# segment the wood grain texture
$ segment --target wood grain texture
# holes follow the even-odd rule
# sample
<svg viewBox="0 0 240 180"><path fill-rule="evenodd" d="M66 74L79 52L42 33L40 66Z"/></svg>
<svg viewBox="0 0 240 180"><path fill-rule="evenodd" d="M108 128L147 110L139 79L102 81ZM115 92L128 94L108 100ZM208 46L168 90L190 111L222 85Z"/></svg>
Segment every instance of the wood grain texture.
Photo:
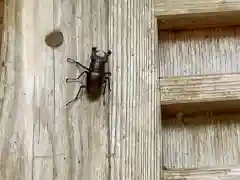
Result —
<svg viewBox="0 0 240 180"><path fill-rule="evenodd" d="M51 147L53 130L51 125L54 118L53 109L54 98L52 95L54 88L53 75L53 67L52 50L44 44L44 39L45 33L49 32L53 26L53 13L52 2L47 0L33 1L22 0L18 1L11 0L5 3L4 30L1 57L1 84L0 88L1 96L1 117L0 115L1 131L0 150L1 166L0 179L11 180L19 179L26 180L34 179L35 173L34 169L35 165L35 159L43 154L48 155L48 159L52 160L52 151ZM45 22L46 18L41 15L44 12L49 21ZM42 24L42 26L36 26L36 22ZM48 11L44 11L47 6ZM37 179L44 176L40 175Z"/></svg>
<svg viewBox="0 0 240 180"><path fill-rule="evenodd" d="M65 81L66 76L77 76L76 66L68 65L66 61L68 56L88 65L89 61L89 55L92 45L100 46L100 48L106 48L105 40L106 36L105 26L106 14L104 0L94 4L92 1L80 1L76 4L66 0L56 0L52 1L46 0L28 2L28 0L16 1L11 1L6 2L4 40L2 49L1 86L1 135L0 139L1 165L0 179L9 180L20 179L24 180L55 179L61 180L96 179L107 179L109 171L108 154L108 137L107 133L108 125L106 116L108 112L106 108L102 106L102 101L90 104L84 97L67 109L64 104L74 97L79 84L66 86ZM46 35L55 28L62 30L64 37L64 43L59 49L54 50L46 45L44 41Z"/></svg>
<svg viewBox="0 0 240 180"><path fill-rule="evenodd" d="M109 41L113 51L111 58L112 79L113 87L111 106L111 148L112 152L111 165L112 173L110 178L115 180L130 179L136 179L140 180L151 179L155 180L160 179L161 171L161 157L162 153L161 148L161 124L159 120L160 116L160 103L157 99L159 96L157 79L158 75L157 44L157 40L156 23L153 10L154 5L154 1L148 0L137 1L133 0L124 1L118 0L112 0L110 3L109 13L110 17L109 25L110 25Z"/></svg>
<svg viewBox="0 0 240 180"><path fill-rule="evenodd" d="M226 28L210 28L199 30L192 30L173 32L161 32L159 36L159 49L160 71L160 77L183 76L192 76L213 74L230 73L240 73L240 47L238 46L240 37L240 27L228 27Z"/></svg>
<svg viewBox="0 0 240 180"><path fill-rule="evenodd" d="M103 105L103 95L100 100L90 103L86 97L86 90L82 92L79 100L71 104L66 108L65 104L74 98L80 86L85 83L86 76L83 76L78 83L72 83L66 84L65 77L77 77L84 69L77 69L74 64L70 64L66 61L68 57L72 58L88 67L90 62L90 55L92 47L95 46L102 50L107 51L107 32L108 28L107 23L107 5L104 0L97 1L91 0L70 1L68 0L54 0L54 27L61 30L64 35L64 41L63 45L54 51L55 83L55 119L54 123L55 135L55 150L54 165L59 179L65 180L67 179L72 180L87 179L91 180L104 179L108 179L109 175L109 162L108 157L109 150L108 146L109 142L108 125L108 105ZM108 102L108 97L106 94L105 98Z"/></svg>
<svg viewBox="0 0 240 180"><path fill-rule="evenodd" d="M233 100L240 99L240 74L236 73L237 74L218 74L210 75L188 76L181 76L169 77L160 79L160 83L161 85L160 89L161 99L162 104L171 104L184 103L199 102L214 101L218 101Z"/></svg>
<svg viewBox="0 0 240 180"><path fill-rule="evenodd" d="M209 176L208 172L201 173L201 168L208 167L214 169L222 165L227 169L240 164L239 151L240 143L238 135L240 131L239 122L239 114L216 114L209 112L196 117L174 117L162 120L163 150L163 159L164 165L171 170L165 172L165 179L169 175L173 175L181 169L188 179L207 179ZM165 78L175 76L175 78L178 76L205 76L209 74L215 75L220 74L236 74L240 73L239 66L239 27L234 28L211 28L202 30L198 30L171 32L163 32L160 34L159 49L159 56L161 62L160 69L161 77ZM238 179L237 171L233 170L229 175L227 170L226 175L223 179ZM188 175L192 168L196 168L196 174L200 176ZM223 173L221 172L211 177L213 179L221 178ZM184 179L183 177L175 175L175 179ZM236 103L236 107L239 107L239 103Z"/></svg>
<svg viewBox="0 0 240 180"><path fill-rule="evenodd" d="M175 0L171 1L165 0L156 0L155 13L159 20L159 29L180 29L199 28L234 25L239 25L238 19L240 16L240 2L237 0L198 0L200 1L186 0L177 1Z"/></svg>
<svg viewBox="0 0 240 180"><path fill-rule="evenodd" d="M186 169L171 169L164 171L164 175L165 175L164 179L181 180L205 180L211 180L215 179L222 180L238 180L240 177L240 167L238 166L221 166L223 167L219 167L211 168L212 167L206 168Z"/></svg>
<svg viewBox="0 0 240 180"><path fill-rule="evenodd" d="M239 114L233 114L212 116L211 112L203 116L200 116L192 118L185 118L181 120L174 118L163 121L163 141L164 159L163 157L164 165L168 168L175 168L179 169L182 168L186 170L190 168L201 168L210 167L214 168L220 166L232 166L239 165L240 161L239 150L240 144L240 140L238 135L240 131L240 123Z"/></svg>
<svg viewBox="0 0 240 180"><path fill-rule="evenodd" d="M179 103L175 104L163 104L161 105L162 115L162 119L165 120L176 117L180 119L188 117L195 117L204 115L210 112L212 113L210 114L217 116L217 115L226 114L235 114L240 112L240 100L236 99L234 100L230 100L226 99L225 101L221 100L217 101L215 100L211 101L199 102Z"/></svg>
<svg viewBox="0 0 240 180"><path fill-rule="evenodd" d="M238 78L240 70L240 66L239 62L240 54L238 43L240 29L239 27L233 28L211 28L203 30L179 31L180 32L171 33L161 32L159 44L160 72L161 76L160 80L161 88L160 86L162 104L164 104L163 109L164 116L173 116L180 112L195 115L203 113L207 111L232 112L233 109L237 110L238 104L235 100L239 99L238 90ZM220 102L226 100L229 102L223 103Z"/></svg>
<svg viewBox="0 0 240 180"><path fill-rule="evenodd" d="M157 78L158 74L157 63L157 33L152 1L133 1L125 2L117 0L107 2L103 0L98 1L90 0L71 1L67 0L36 0L32 1L24 0L15 1L9 0L5 5L5 26L3 40L1 62L1 84L0 88L1 106L0 126L1 124L0 149L1 166L0 179L9 180L38 180L43 179L66 180L80 180L133 179L160 179L161 171L161 126L159 120L160 115L159 92L157 88ZM103 105L103 96L99 101L90 103L83 92L80 99L66 108L65 104L75 96L80 85L84 82L84 78L78 83L66 84L65 77L75 77L83 71L66 62L68 57L73 58L88 67L90 61L89 58L92 46L96 46L105 51L109 48L113 51L110 62L110 70L112 74L112 92L104 97L107 105ZM53 49L47 46L44 41L46 35L55 29L60 29L64 36L64 42L59 48ZM133 16L126 16L131 12Z"/></svg>

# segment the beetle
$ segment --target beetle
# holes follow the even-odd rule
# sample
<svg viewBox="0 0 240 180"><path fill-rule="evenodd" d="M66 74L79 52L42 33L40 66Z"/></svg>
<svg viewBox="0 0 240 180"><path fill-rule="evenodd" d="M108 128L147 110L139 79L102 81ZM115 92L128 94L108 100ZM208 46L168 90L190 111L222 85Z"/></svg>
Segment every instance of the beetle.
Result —
<svg viewBox="0 0 240 180"><path fill-rule="evenodd" d="M82 89L86 89L88 99L92 101L93 101L99 98L102 94L105 95L105 93L107 82L108 84L108 90L111 91L110 84L110 79L111 73L109 72L105 72L105 65L108 61L108 58L112 53L109 49L108 52L101 52L97 50L97 47L92 47L92 50L90 58L91 62L90 63L89 68L88 68L80 63L70 58L67 59L67 62L72 63L76 65L76 67L81 67L85 70L76 78L67 78L66 81L68 83L74 82L78 82L80 78L83 74L87 74L85 85L81 85L74 99L68 102L66 105L67 106L71 103L78 100Z"/></svg>

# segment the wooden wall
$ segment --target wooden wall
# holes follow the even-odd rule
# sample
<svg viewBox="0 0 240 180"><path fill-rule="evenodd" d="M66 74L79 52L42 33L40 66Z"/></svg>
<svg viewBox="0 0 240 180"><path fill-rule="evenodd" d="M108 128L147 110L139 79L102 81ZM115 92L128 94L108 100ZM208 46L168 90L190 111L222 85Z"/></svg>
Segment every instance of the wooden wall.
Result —
<svg viewBox="0 0 240 180"><path fill-rule="evenodd" d="M1 56L0 115L0 179L9 180L38 180L43 179L66 180L101 180L112 179L116 180L133 179L160 179L161 169L161 133L159 92L157 88L158 67L157 62L157 40L156 23L153 10L153 1L149 0L135 1L112 0L108 2L104 0L17 0L9 0L5 2L4 30ZM80 84L65 84L66 77L76 77L78 72L75 66L67 63L66 59L69 57L75 59L87 66L92 46L96 46L106 51L109 47L112 51L109 68L112 73L111 91L106 97L107 104L103 106L103 98L96 102L90 103L83 94L79 101L66 108L65 104L75 96ZM44 41L46 35L54 29L60 29L64 36L64 43L57 49L53 49L47 46Z"/></svg>
<svg viewBox="0 0 240 180"><path fill-rule="evenodd" d="M186 178L193 179L211 178L218 177L221 179L228 178L233 179L240 176L238 170L234 169L231 175L227 176L227 172L231 172L231 166L239 168L240 160L239 152L240 144L239 138L240 128L240 114L213 115L209 112L200 116L183 118L174 118L163 120L163 151L164 155L163 162L166 167L181 169L181 173L186 175ZM240 73L240 27L227 27L225 28L213 28L172 32L161 32L160 37L159 46L161 67L160 72L162 77L177 76L188 76L227 73ZM166 171L165 177L178 172L173 172ZM221 171L216 169L219 167L230 167ZM216 172L212 170L212 175L207 169L215 168ZM192 167L195 171L191 172Z"/></svg>

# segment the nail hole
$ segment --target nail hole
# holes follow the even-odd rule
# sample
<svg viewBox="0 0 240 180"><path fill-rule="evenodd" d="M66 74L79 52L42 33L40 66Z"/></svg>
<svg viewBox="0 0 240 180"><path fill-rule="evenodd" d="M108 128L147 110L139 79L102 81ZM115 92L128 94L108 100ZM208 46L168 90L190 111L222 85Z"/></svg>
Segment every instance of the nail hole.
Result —
<svg viewBox="0 0 240 180"><path fill-rule="evenodd" d="M64 37L63 36L62 32L58 30L54 31L50 33L47 35L46 35L45 39L45 43L50 47L55 48L60 47L58 46L62 45Z"/></svg>

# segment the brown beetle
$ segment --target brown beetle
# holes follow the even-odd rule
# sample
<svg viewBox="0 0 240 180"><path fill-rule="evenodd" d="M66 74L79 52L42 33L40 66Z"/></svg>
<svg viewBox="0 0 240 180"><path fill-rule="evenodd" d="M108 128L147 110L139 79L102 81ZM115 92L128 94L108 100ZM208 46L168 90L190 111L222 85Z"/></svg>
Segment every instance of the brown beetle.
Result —
<svg viewBox="0 0 240 180"><path fill-rule="evenodd" d="M70 58L66 60L70 63L74 63L77 67L81 67L86 70L84 71L76 78L67 78L66 81L67 83L80 81L79 80L82 75L86 73L87 75L86 81L86 85L81 85L79 89L75 98L67 103L66 105L68 105L73 102L79 99L79 96L82 89L86 88L87 92L88 99L90 100L94 100L98 99L101 95L102 93L104 96L107 83L108 83L108 87L109 91L111 91L110 86L110 79L111 73L109 72L105 72L105 65L108 61L108 57L111 55L111 51L109 49L107 53L98 51L96 47L92 47L91 60L89 68L86 67L80 63Z"/></svg>

